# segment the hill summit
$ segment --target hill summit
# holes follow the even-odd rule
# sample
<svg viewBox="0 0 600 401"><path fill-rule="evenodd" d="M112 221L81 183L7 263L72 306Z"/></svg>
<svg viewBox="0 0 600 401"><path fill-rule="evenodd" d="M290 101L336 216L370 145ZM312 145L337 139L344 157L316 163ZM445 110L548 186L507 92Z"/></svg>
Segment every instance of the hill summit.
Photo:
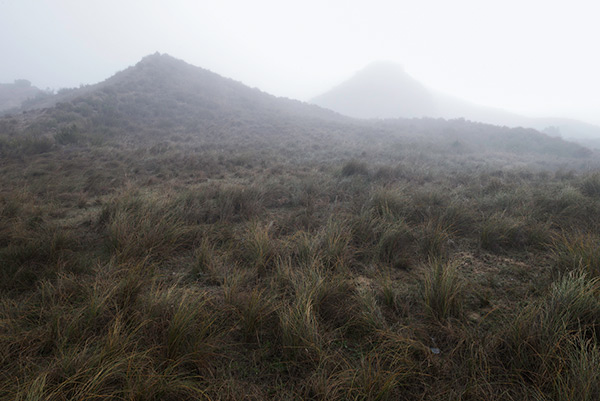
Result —
<svg viewBox="0 0 600 401"><path fill-rule="evenodd" d="M500 109L478 105L428 88L405 72L402 66L396 63L384 61L370 64L342 83L328 91L312 99L312 103L350 117L366 119L373 118L420 118L424 117L450 119L464 118L468 120L489 124L512 127L527 127L557 135L584 143L593 138L600 138L600 127L572 119L549 117L551 118L531 118Z"/></svg>
<svg viewBox="0 0 600 401"><path fill-rule="evenodd" d="M373 63L356 73L353 77L325 93L313 99L312 102L318 105L352 117L361 118L436 117L437 113L434 96L426 87L406 73L401 65L387 61Z"/></svg>
<svg viewBox="0 0 600 401"><path fill-rule="evenodd" d="M325 118L329 120L342 120L346 119L333 112L295 100L279 98L202 68L190 64L166 54L156 53L145 57L135 65L117 73L103 82L75 89L65 90L54 96L31 104L25 111L23 126L43 127L43 132L57 132L75 125L78 131L93 135L126 136L136 135L193 134L210 132L216 134L262 129L283 124L295 119Z"/></svg>

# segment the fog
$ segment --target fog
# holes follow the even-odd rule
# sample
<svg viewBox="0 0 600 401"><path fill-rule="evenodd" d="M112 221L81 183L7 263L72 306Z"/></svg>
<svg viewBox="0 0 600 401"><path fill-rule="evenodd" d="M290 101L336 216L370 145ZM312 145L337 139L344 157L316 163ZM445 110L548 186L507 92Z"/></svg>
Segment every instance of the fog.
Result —
<svg viewBox="0 0 600 401"><path fill-rule="evenodd" d="M157 50L279 96L308 100L342 82L374 60L387 60L402 64L407 73L428 87L479 104L533 116L569 117L600 124L600 55L598 51L600 5L590 0L556 1L494 1L457 0L452 2L437 0L391 2L387 1L306 1L290 3L278 1L192 1L0 0L0 82L11 82L22 77L39 87L55 89L99 82Z"/></svg>

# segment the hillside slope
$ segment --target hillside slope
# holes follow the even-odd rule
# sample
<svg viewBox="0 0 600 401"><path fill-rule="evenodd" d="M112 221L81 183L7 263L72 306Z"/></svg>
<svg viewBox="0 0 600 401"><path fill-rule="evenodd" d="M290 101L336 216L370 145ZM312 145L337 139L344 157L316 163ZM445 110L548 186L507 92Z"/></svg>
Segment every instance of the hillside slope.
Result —
<svg viewBox="0 0 600 401"><path fill-rule="evenodd" d="M16 138L24 137L42 138L49 142L43 149L74 143L84 143L111 140L132 143L169 140L202 142L217 147L227 143L246 143L257 142L289 148L291 143L305 142L305 146L319 146L328 141L332 147L349 140L366 141L370 142L401 138L422 141L433 141L440 147L449 146L456 141L464 141L472 152L510 152L544 154L569 157L581 157L589 152L584 148L531 130L503 128L475 123L425 119L412 121L394 120L381 124L371 121L354 120L322 108L297 101L273 96L166 55L154 54L101 83L62 93L56 97L43 102L46 108L33 109L0 120L0 148L10 153ZM413 110L432 106L421 86L408 82L415 96L420 96L420 102L414 104ZM376 71L384 69L393 74L393 66L373 66ZM383 109L382 113L392 109Z"/></svg>

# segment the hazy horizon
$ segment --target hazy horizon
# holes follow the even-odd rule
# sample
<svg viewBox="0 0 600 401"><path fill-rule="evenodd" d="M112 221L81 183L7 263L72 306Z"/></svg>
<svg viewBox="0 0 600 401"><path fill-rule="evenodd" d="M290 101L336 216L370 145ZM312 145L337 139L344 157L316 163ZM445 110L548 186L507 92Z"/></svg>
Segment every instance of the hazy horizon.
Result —
<svg viewBox="0 0 600 401"><path fill-rule="evenodd" d="M200 2L178 0L167 3L136 1L66 1L0 0L0 34L6 39L0 43L3 61L0 71L0 82L7 83L26 78L38 87L55 89L97 83L138 62L143 56L159 51L272 94L306 101L336 86L370 63L383 59L401 64L407 73L429 88L478 104L532 116L568 117L600 125L600 76L600 57L595 50L600 28L594 21L600 7L585 1L574 1L566 5L556 1L505 2L492 4L463 0L455 2L430 1L390 5L382 0L370 3L331 1L327 3L312 1L289 5L274 1L242 2L238 1Z"/></svg>

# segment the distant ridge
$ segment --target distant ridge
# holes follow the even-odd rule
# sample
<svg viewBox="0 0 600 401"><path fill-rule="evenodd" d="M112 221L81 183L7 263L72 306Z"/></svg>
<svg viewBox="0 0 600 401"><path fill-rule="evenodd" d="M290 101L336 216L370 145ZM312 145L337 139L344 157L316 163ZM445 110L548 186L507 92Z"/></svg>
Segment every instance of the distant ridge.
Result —
<svg viewBox="0 0 600 401"><path fill-rule="evenodd" d="M438 117L434 97L427 88L407 74L400 65L390 62L377 62L369 65L357 73L351 78L324 94L312 99L313 103L349 116L359 118L391 118Z"/></svg>
<svg viewBox="0 0 600 401"><path fill-rule="evenodd" d="M382 138L391 138L414 141L432 141L440 148L452 146L463 152L506 152L510 154L540 154L561 157L582 157L591 154L587 148L531 130L501 127L460 120L422 119L373 121L353 119L324 108L294 100L279 98L202 68L194 66L168 55L156 53L145 57L135 65L117 73L103 82L59 93L0 120L0 136L12 138L0 143L0 148L10 149L11 140L21 135L33 138L46 138L45 148L108 141L121 144L149 143L169 140L195 142L221 150L225 144L262 143L268 146L277 143L292 152L299 142L310 143L311 149L318 150L325 141L335 144L350 141L375 141ZM396 94L399 87L411 87L410 98L416 98L409 108L412 113L431 106L431 98L424 87L391 64L379 64L366 71L362 78L380 77L379 90L386 91L386 83L392 77L396 83L391 94ZM397 104L405 103L407 97L396 97ZM339 92L358 87L342 85ZM393 112L394 108L386 108L381 115Z"/></svg>
<svg viewBox="0 0 600 401"><path fill-rule="evenodd" d="M424 117L449 119L464 118L468 120L510 127L526 127L544 131L552 135L559 135L566 139L586 140L592 138L600 139L600 127L572 119L556 118L530 118L503 110L480 106L436 91L428 88L407 74L399 64L388 62L376 62L367 66L342 83L310 100L315 104L350 117L366 119L375 118L419 118Z"/></svg>

